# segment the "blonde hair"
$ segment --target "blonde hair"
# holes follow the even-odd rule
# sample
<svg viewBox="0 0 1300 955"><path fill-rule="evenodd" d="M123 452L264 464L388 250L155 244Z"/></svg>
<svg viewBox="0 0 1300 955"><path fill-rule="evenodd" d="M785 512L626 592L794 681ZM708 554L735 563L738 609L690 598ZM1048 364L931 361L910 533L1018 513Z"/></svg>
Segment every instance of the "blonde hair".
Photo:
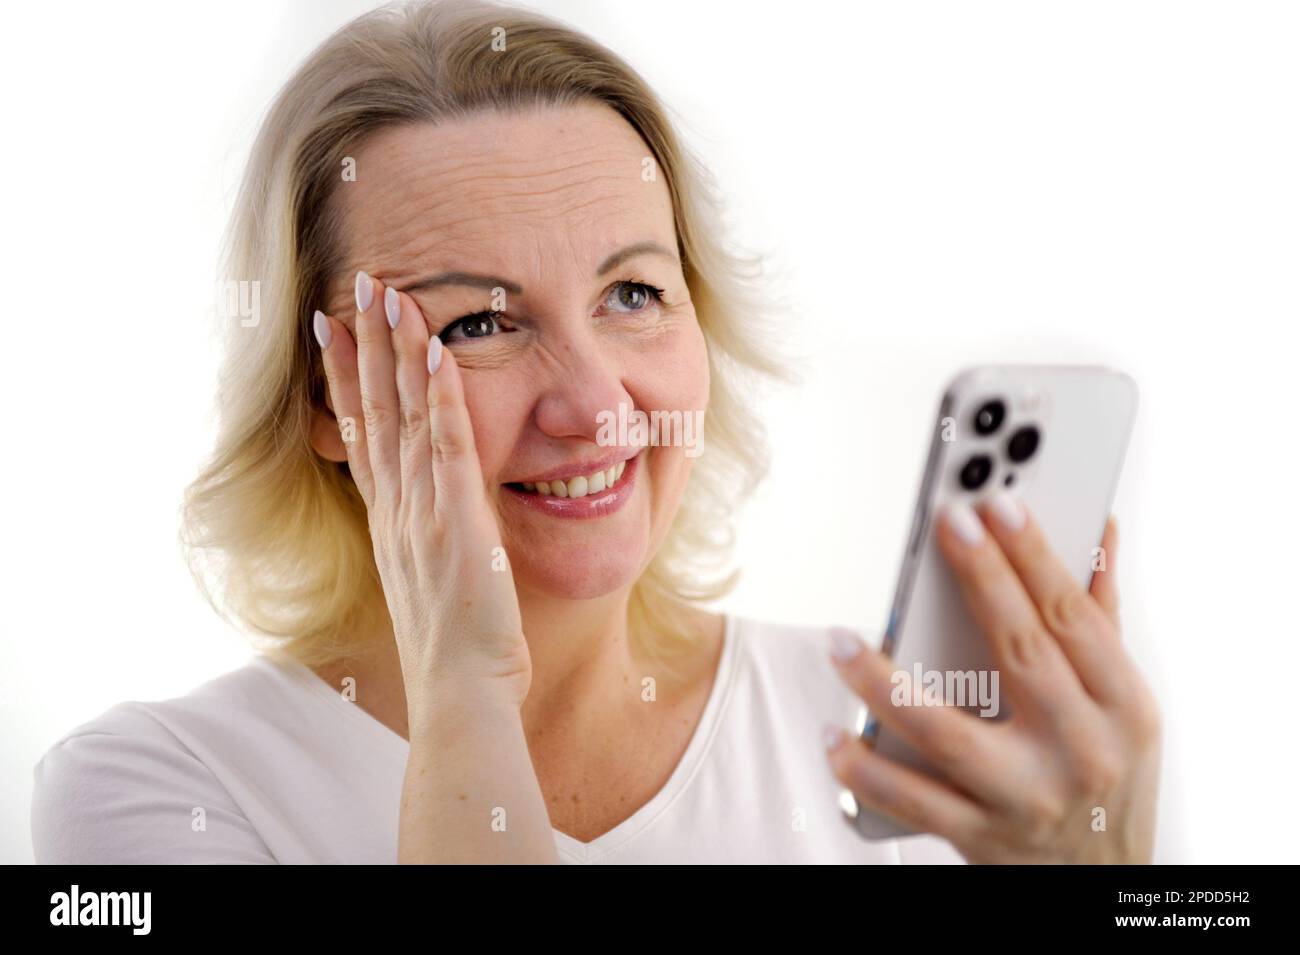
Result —
<svg viewBox="0 0 1300 955"><path fill-rule="evenodd" d="M319 667L355 655L363 635L387 612L373 556L364 505L345 465L328 462L315 453L309 437L313 406L324 400L324 374L309 319L340 263L341 214L333 198L344 160L371 134L386 127L459 117L475 111L596 101L615 109L644 139L671 193L684 272L708 350L711 385L703 447L666 538L632 591L628 623L657 649L680 645L689 604L720 598L733 587L739 570L729 570L735 507L765 475L768 459L761 426L746 405L742 385L786 374L757 344L764 339L755 323L768 304L757 294L758 260L726 252L717 234L721 213L712 178L676 137L662 106L642 79L614 53L561 23L530 12L488 2L447 0L386 5L351 21L322 43L279 91L253 145L223 249L223 274L231 280L259 282L260 316L252 327L230 322L218 389L219 433L214 453L185 495L182 537L192 570L213 606L257 635L262 652ZM492 50L493 36L505 36L505 50Z"/></svg>

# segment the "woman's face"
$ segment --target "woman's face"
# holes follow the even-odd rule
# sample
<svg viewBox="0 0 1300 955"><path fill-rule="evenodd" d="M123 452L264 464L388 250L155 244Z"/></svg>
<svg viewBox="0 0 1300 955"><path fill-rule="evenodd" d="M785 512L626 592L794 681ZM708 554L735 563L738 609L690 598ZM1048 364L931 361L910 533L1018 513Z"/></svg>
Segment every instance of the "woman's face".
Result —
<svg viewBox="0 0 1300 955"><path fill-rule="evenodd" d="M595 103L511 113L485 112L464 120L386 130L356 151L356 180L340 183L347 266L332 285L328 311L351 326L353 279L358 268L412 296L458 362L490 502L519 588L574 600L602 595L633 582L651 559L675 515L696 451L678 446L608 445L602 415L620 411L701 413L708 403L709 376L706 349L679 261L672 206L666 184L639 135L612 109ZM588 476L634 454L610 495L548 500L521 485L535 478ZM574 511L600 514L578 519Z"/></svg>

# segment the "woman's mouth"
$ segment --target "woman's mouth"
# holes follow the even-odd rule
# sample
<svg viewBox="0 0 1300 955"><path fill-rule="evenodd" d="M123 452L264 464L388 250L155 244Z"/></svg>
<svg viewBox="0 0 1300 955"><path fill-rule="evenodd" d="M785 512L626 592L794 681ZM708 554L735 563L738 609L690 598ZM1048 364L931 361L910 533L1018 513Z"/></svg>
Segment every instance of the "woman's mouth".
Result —
<svg viewBox="0 0 1300 955"><path fill-rule="evenodd" d="M604 516L618 510L632 493L641 455L640 451L636 456L592 473L540 482L513 482L503 485L510 493L508 497L557 517L576 518L591 518Z"/></svg>
<svg viewBox="0 0 1300 955"><path fill-rule="evenodd" d="M623 461L602 471L597 471L592 474L574 477L567 480L558 480L551 482L525 482L506 486L543 495L552 495L562 498L578 498L598 493L614 486L624 473L627 461Z"/></svg>

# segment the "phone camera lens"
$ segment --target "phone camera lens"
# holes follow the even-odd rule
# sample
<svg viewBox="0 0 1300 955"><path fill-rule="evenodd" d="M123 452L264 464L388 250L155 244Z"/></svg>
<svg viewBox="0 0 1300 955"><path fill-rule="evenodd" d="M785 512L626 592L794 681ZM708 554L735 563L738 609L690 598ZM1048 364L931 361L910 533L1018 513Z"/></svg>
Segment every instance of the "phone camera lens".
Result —
<svg viewBox="0 0 1300 955"><path fill-rule="evenodd" d="M1005 404L1000 399L993 399L980 406L975 415L974 426L977 434L986 436L995 433L1003 422L1006 414Z"/></svg>
<svg viewBox="0 0 1300 955"><path fill-rule="evenodd" d="M1038 429L1032 426L1026 426L1017 430L1008 441L1007 449L1008 455L1013 462L1021 463L1029 459L1035 452L1039 444L1040 437Z"/></svg>
<svg viewBox="0 0 1300 955"><path fill-rule="evenodd" d="M962 468L959 475L959 479L963 488L972 491L976 490L987 481L992 471L993 462L989 456L980 454L971 457Z"/></svg>

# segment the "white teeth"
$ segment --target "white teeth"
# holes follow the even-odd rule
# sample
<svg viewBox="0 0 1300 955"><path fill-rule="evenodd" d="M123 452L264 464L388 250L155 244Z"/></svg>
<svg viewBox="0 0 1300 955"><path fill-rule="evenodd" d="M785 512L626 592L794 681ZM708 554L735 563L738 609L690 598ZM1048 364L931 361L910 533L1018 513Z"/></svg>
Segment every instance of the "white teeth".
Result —
<svg viewBox="0 0 1300 955"><path fill-rule="evenodd" d="M589 475L573 477L567 481L559 480L547 482L522 482L523 489L543 495L551 495L567 498L575 498L601 492L612 487L623 475L626 465L626 461Z"/></svg>

